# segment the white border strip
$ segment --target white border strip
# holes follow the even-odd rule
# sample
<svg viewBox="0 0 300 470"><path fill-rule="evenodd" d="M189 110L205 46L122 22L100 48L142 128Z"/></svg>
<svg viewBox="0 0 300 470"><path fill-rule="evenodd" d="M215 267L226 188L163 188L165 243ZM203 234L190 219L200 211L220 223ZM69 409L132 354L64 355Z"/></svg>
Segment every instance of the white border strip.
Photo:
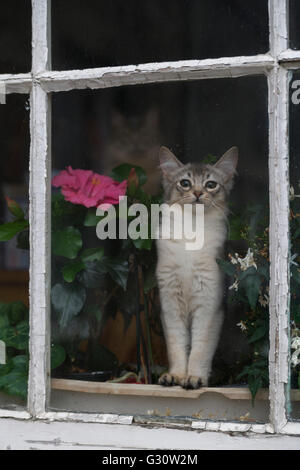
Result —
<svg viewBox="0 0 300 470"><path fill-rule="evenodd" d="M32 418L32 417L29 412L20 410L16 410L0 409L0 418L11 418L24 420L28 420Z"/></svg>
<svg viewBox="0 0 300 470"><path fill-rule="evenodd" d="M48 411L40 414L35 417L40 420L59 421L72 421L90 423L115 424L124 424L128 425L133 423L133 416L128 415L106 414L85 413L65 412L52 412Z"/></svg>

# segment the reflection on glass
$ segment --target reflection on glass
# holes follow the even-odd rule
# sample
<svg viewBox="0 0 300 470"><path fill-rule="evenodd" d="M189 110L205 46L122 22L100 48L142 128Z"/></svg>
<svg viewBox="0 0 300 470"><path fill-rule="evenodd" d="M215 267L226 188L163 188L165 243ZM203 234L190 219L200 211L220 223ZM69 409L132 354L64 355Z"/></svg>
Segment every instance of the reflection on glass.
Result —
<svg viewBox="0 0 300 470"><path fill-rule="evenodd" d="M31 0L12 0L9 2L1 2L0 27L0 54L1 58L0 63L0 73L4 74L9 73L22 73L29 72L31 68Z"/></svg>
<svg viewBox="0 0 300 470"><path fill-rule="evenodd" d="M158 152L161 145L169 147L183 163L204 161L212 164L229 148L237 144L240 154L236 182L230 197L230 208L227 252L219 261L220 269L225 273L224 298L225 319L213 365L209 386L238 386L245 391L249 387L255 402L255 409L251 405L251 400L224 414L224 402L213 418L265 421L268 415L267 395L257 390L268 386L268 166L267 84L264 77L245 78L137 86L94 91L75 91L65 94L54 94L53 102L52 284L52 308L53 378L83 380L81 390L89 391L90 381L144 384L157 384L160 375L167 370L168 361L160 315L160 305L155 275L157 256L155 245L151 239L98 239L96 230L101 219L95 212L99 201L112 203L118 210L116 197L127 189L128 204L142 201L147 207L161 201L161 185L158 167ZM51 405L55 408L70 408L88 411L102 410L110 412L123 405L123 412L148 413L142 398L137 398L134 411L124 396L116 405L117 397L105 397L95 394L86 399L79 394L76 403L68 404L68 394L53 389ZM202 417L214 414L211 408L196 401L182 409L172 400L172 414L199 414L202 407L206 410ZM123 223L120 216L116 225Z"/></svg>
<svg viewBox="0 0 300 470"><path fill-rule="evenodd" d="M300 5L298 1L296 0L289 0L289 32L290 48L293 49L299 49L300 47L300 33L299 29L300 11Z"/></svg>
<svg viewBox="0 0 300 470"><path fill-rule="evenodd" d="M299 265L300 263L299 253L300 203L300 173L299 160L300 142L298 128L298 124L300 117L300 102L298 96L300 73L296 71L292 77L291 82L290 105L290 225L291 247L291 263L290 270L291 274L290 283L291 294L290 301L290 380L291 393L290 396L292 408L289 416L293 419L300 419L300 408L299 403L300 395L299 391L300 385L300 297L299 293L300 273Z"/></svg>
<svg viewBox="0 0 300 470"><path fill-rule="evenodd" d="M70 69L145 63L149 62L170 61L185 59L198 59L240 55L250 55L267 52L269 48L268 15L268 2L264 0L253 0L249 3L241 0L173 0L129 1L115 0L111 2L95 0L84 2L80 0L52 0L52 49L54 69Z"/></svg>
<svg viewBox="0 0 300 470"><path fill-rule="evenodd" d="M27 383L29 356L28 348L29 320L29 294L28 290L29 248L28 195L29 149L29 97L22 95L8 95L5 104L0 105L0 149L1 153L0 172L0 300L0 408L16 409L25 405L27 393Z"/></svg>

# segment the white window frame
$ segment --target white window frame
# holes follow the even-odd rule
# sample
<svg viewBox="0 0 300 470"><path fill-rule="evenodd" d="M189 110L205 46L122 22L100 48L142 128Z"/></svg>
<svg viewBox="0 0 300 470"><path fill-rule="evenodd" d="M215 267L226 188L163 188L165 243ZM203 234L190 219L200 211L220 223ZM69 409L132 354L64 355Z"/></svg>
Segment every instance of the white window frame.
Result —
<svg viewBox="0 0 300 470"><path fill-rule="evenodd" d="M30 93L30 129L31 135L30 158L30 358L27 411L0 410L0 417L12 417L24 419L39 419L72 420L87 422L118 423L129 424L133 422L133 417L123 415L58 412L47 411L50 394L50 276L51 266L50 253L51 147L51 110L50 93L77 89L97 89L127 85L215 78L229 78L262 74L268 78L269 138L270 224L270 313L269 392L270 414L269 422L263 425L242 423L194 421L190 428L207 430L264 432L290 434L300 434L300 422L289 422L287 414L289 371L289 157L288 135L289 83L291 71L300 67L300 50L295 51L288 48L288 0L269 0L270 52L260 55L198 60L190 60L76 70L52 71L50 61L51 38L50 33L51 21L50 16L51 0L32 0L32 72L27 74L1 74L0 81L5 84L7 93Z"/></svg>

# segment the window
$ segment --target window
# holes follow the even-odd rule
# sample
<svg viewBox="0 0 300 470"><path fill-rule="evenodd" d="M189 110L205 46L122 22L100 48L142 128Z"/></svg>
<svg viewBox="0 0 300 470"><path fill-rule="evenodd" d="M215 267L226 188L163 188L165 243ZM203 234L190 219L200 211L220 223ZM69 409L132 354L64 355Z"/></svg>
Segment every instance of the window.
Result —
<svg viewBox="0 0 300 470"><path fill-rule="evenodd" d="M244 430L298 433L299 429L297 405L299 390L294 390L297 371L293 366L294 338L296 306L293 295L293 282L298 282L296 251L289 252L289 228L295 240L298 236L290 222L290 201L289 153L292 185L297 202L297 138L295 130L297 109L291 106L293 85L297 80L300 57L298 49L289 49L288 24L293 22L293 1L288 15L288 0L255 1L248 6L241 2L208 2L172 2L151 2L152 7L132 1L125 7L116 1L102 12L101 3L63 2L42 0L32 2L32 70L4 70L0 80L7 93L13 96L30 93L30 299L30 354L28 400L28 414L20 411L25 417L86 420L127 423L157 419L156 413L145 417L144 412L151 402L154 408L173 408L182 421L184 415L194 429ZM229 364L226 370L221 360L215 369L226 373L216 378L215 388L190 391L153 385L131 387L133 397L124 384L76 381L66 377L70 370L55 368L51 382L50 367L65 352L55 344L58 336L52 321L65 321L66 310L61 306L71 289L66 278L79 268L70 263L61 265L55 257L65 254L57 232L52 238L52 274L51 269L51 203L55 202L55 192L51 189L52 173L57 174L66 166L104 172L112 163L107 150L111 133L125 129L129 121L134 122L132 129L149 124L153 134L146 147L154 149L163 142L177 152L179 158L195 161L201 156L211 157L237 144L243 157L232 198L236 210L242 211L250 195L257 208L252 208L262 226L256 225L252 235L264 241L269 248L269 257L262 255L269 264L264 272L268 298L262 297L259 304L269 313L252 333L258 335L269 330L269 343L258 353L269 359L269 388L259 392L254 410L243 414L245 397L251 407L250 392L242 387L230 386L230 366L242 367L230 359L225 342L221 359ZM236 324L245 325L243 313L228 304L228 332L239 335L241 349L246 343ZM100 345L115 356L119 346L113 343L114 317L121 312L115 310ZM76 287L77 308L82 303L93 280L85 273ZM86 341L92 335L83 336L86 327L74 313L81 338L80 351L86 361ZM77 347L73 372L81 373ZM200 394L204 410L194 408ZM93 321L103 313L89 311ZM120 8L126 21L118 24ZM165 419L170 422L175 419L166 411ZM1 413L15 415L19 413L2 409ZM93 248L86 231L87 248ZM158 361L164 361L163 346ZM160 31L164 27L158 43L156 31ZM58 280L63 270L65 283ZM52 229L56 225L52 211ZM70 411L70 393L74 405ZM232 249L237 246L231 236ZM95 303L85 304L92 309ZM196 18L201 18L199 29ZM96 21L100 16L102 27Z"/></svg>

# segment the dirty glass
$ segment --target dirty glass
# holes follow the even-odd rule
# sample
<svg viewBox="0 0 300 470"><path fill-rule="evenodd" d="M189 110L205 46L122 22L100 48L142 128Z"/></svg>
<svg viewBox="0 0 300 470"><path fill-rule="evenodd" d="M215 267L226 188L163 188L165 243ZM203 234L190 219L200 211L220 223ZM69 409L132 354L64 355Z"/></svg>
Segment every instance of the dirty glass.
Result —
<svg viewBox="0 0 300 470"><path fill-rule="evenodd" d="M25 95L2 95L0 107L0 149L1 153L0 168L0 310L0 408L13 409L20 409L26 405L29 355L28 349L29 317L29 217L28 211L29 199L28 195L29 179L29 97Z"/></svg>
<svg viewBox="0 0 300 470"><path fill-rule="evenodd" d="M264 76L132 86L94 91L74 91L53 94L52 147L52 236L51 341L53 345L51 407L58 409L147 414L186 415L211 419L230 419L265 422L268 418L268 278L269 268L268 245L268 139L267 82ZM124 195L124 186L128 201L144 203L147 207L162 201L161 176L158 167L158 152L162 145L168 147L181 162L205 162L211 165L232 146L239 147L239 161L234 186L229 199L228 232L225 250L218 260L219 268L225 277L223 288L225 319L213 363L209 386L228 389L229 397L220 395L217 407L205 396L186 401L184 406L169 394L170 387L159 387L165 397L158 396L150 411L142 391L137 391L133 405L127 386L157 386L160 376L169 368L155 270L157 259L156 245L152 239L99 239L97 230L102 217L96 214L96 205L110 195L109 202L118 208L113 196ZM107 394L107 389L114 383L122 388L122 394ZM198 392L177 387L186 398ZM229 399L233 387L238 390L238 401Z"/></svg>
<svg viewBox="0 0 300 470"><path fill-rule="evenodd" d="M31 0L12 0L8 2L1 2L0 13L0 73L4 74L11 73L23 73L31 71Z"/></svg>
<svg viewBox="0 0 300 470"><path fill-rule="evenodd" d="M293 49L299 49L300 47L300 33L299 29L300 13L300 6L299 1L295 0L290 0L289 3L289 36L290 48Z"/></svg>
<svg viewBox="0 0 300 470"><path fill-rule="evenodd" d="M266 53L269 49L268 12L268 0L254 0L247 2L240 0L164 0L128 1L116 0L108 2L103 0L90 0L86 2L79 0L52 0L52 58L53 68L58 70L146 63L150 62L173 61L184 59L198 59L248 55Z"/></svg>
<svg viewBox="0 0 300 470"><path fill-rule="evenodd" d="M300 72L296 71L292 75L290 83L290 180L290 244L291 248L290 281L290 385L290 418L300 420L300 409L299 405L300 397L300 299L299 293L300 275L300 259L299 255L300 233L300 170L299 161L300 141L299 137L298 124L300 117Z"/></svg>

